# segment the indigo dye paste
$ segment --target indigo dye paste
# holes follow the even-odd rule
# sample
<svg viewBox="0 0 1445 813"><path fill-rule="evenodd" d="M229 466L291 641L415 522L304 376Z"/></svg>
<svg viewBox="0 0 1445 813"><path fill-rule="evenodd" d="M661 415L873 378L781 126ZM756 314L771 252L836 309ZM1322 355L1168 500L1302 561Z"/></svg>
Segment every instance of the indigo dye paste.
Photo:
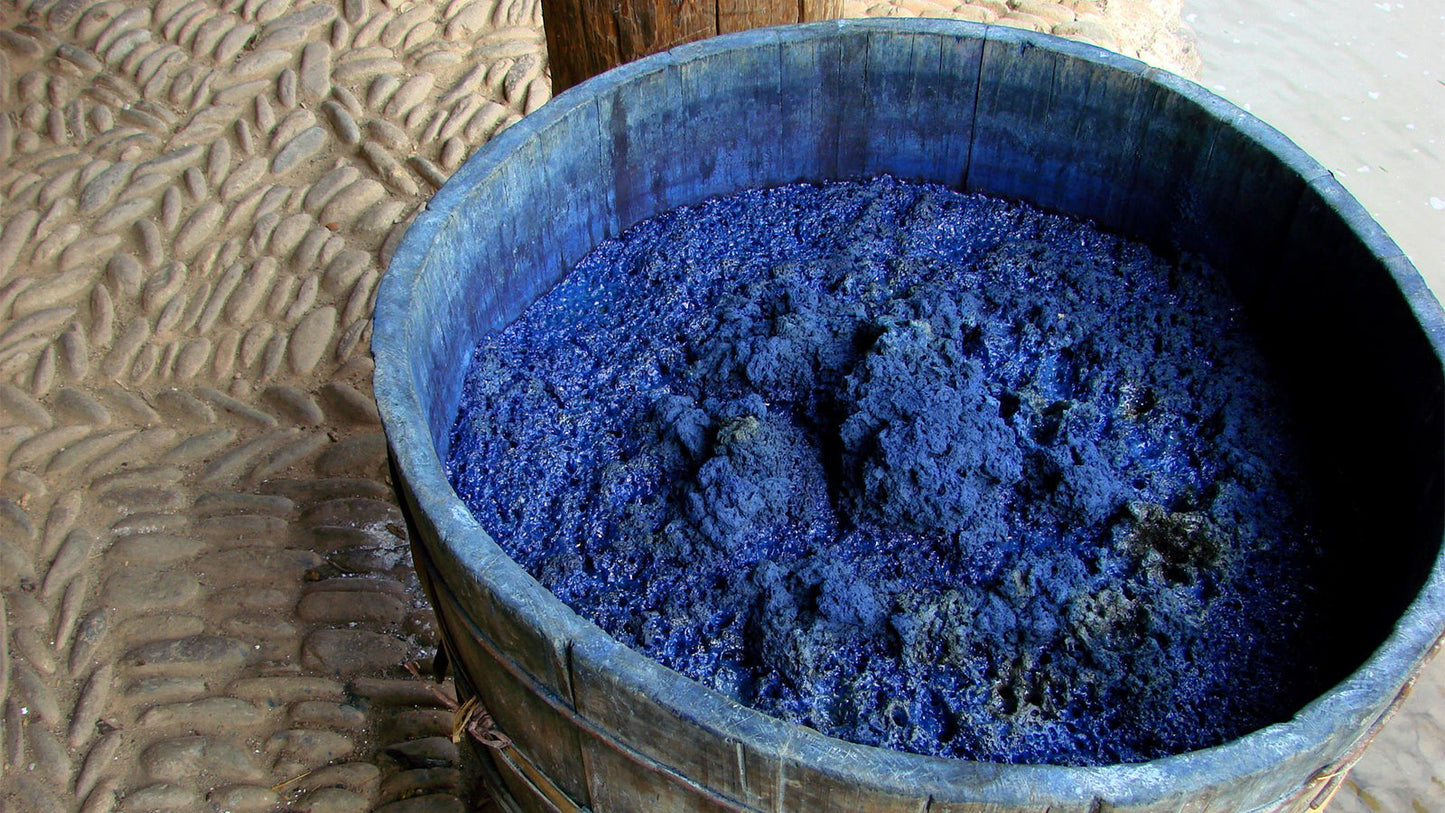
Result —
<svg viewBox="0 0 1445 813"><path fill-rule="evenodd" d="M1310 579L1320 560L1304 470L1285 399L1221 279L1207 267L1165 261L1142 246L1026 205L888 178L751 191L662 214L601 245L521 317L477 347L446 464L458 493L502 547L560 599L624 643L750 707L843 739L925 754L993 761L1085 765L1145 760L1217 744L1290 715L1323 688L1306 654L1320 640Z"/></svg>

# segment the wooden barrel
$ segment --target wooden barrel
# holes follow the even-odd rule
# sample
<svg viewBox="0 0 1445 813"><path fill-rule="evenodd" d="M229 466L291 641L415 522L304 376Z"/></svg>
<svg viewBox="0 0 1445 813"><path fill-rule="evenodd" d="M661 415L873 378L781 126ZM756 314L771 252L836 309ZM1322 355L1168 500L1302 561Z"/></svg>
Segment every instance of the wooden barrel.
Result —
<svg viewBox="0 0 1445 813"><path fill-rule="evenodd" d="M476 693L514 745L488 752L499 796L513 809L623 811L1199 811L1304 810L1324 799L1445 630L1445 569L1441 557L1445 452L1445 316L1406 257L1325 169L1275 131L1188 81L1096 48L1016 30L941 21L835 21L745 32L679 47L588 80L496 137L465 164L418 217L394 257L377 299L375 322L376 391L417 555L463 690ZM924 757L843 742L744 708L621 645L564 606L503 553L457 498L441 469L466 365L478 337L507 323L600 241L666 209L749 188L879 172L1020 199L1087 218L1167 252L1197 252L1225 273L1294 390L1304 431L1324 462L1322 482L1338 524L1320 590L1334 591L1340 603L1337 640L1320 657L1341 681L1288 720L1216 747L1144 763L1087 768L994 764Z"/></svg>

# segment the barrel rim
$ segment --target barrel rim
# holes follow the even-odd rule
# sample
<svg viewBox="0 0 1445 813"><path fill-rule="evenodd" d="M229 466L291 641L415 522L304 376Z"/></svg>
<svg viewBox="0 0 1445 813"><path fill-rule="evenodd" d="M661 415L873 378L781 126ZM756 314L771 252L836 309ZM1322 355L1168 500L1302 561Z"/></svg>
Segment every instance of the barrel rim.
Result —
<svg viewBox="0 0 1445 813"><path fill-rule="evenodd" d="M1421 590L1396 622L1389 636L1358 669L1287 719L1216 746L1144 762L1088 767L988 763L924 756L843 741L747 708L623 645L566 606L502 551L455 494L445 475L414 380L408 345L428 315L416 291L432 248L458 208L477 196L477 185L522 146L575 110L638 78L735 49L828 38L855 31L971 38L1050 50L1106 67L1132 72L1233 125L1307 183L1323 190L1355 236L1384 262L1420 324L1438 364L1445 355L1445 313L1410 260L1351 194L1322 166L1276 129L1194 82L1094 46L1017 29L944 20L890 19L830 21L740 32L684 45L617 68L575 86L490 140L464 163L419 213L394 254L379 287L373 328L374 388L389 447L406 489L435 528L441 550L428 551L484 583L497 598L550 639L568 641L573 657L606 660L623 686L658 700L687 720L725 736L745 735L758 750L867 787L941 800L976 800L982 781L1004 801L1031 804L1087 804L1099 798L1124 801L1232 785L1271 768L1285 755L1322 747L1340 727L1371 727L1383 705L1404 690L1445 628L1445 549L1438 555Z"/></svg>

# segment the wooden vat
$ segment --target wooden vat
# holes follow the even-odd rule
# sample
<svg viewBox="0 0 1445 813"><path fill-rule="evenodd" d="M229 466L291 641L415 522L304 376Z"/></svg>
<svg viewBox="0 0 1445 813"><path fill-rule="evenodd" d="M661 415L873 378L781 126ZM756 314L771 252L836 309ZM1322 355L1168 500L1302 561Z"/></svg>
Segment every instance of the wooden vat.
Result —
<svg viewBox="0 0 1445 813"><path fill-rule="evenodd" d="M497 791L508 805L525 810L1146 811L1306 810L1325 799L1445 630L1445 565L1440 557L1445 510L1445 316L1409 261L1330 174L1276 131L1187 81L1092 47L1014 30L947 21L836 21L747 32L684 46L585 81L500 135L469 160L416 219L380 287L375 321L376 391L416 552L464 690L477 693L515 746L489 753ZM621 646L556 600L498 548L452 492L441 467L466 363L479 336L508 322L601 240L664 210L752 187L885 173L1016 198L1081 216L1166 251L1199 253L1224 272L1295 390L1306 435L1321 451L1338 543L1322 588L1339 594L1338 646L1318 655L1341 681L1290 719L1217 747L1145 763L1088 768L1001 765L929 758L850 744L752 712Z"/></svg>

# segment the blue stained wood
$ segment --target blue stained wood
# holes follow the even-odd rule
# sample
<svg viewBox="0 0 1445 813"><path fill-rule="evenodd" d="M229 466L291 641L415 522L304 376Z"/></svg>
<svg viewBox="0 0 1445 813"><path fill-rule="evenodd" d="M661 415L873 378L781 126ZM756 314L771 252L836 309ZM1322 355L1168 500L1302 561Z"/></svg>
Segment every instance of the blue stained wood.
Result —
<svg viewBox="0 0 1445 813"><path fill-rule="evenodd" d="M465 686L481 694L528 761L573 802L600 811L675 809L931 811L1233 811L1270 809L1293 795L1311 796L1393 700L1445 626L1445 568L1440 557L1445 482L1445 314L1398 248L1324 169L1274 130L1191 83L1092 47L1019 31L940 21L845 21L754 31L691 44L611 71L569 90L487 144L440 190L399 247L378 294L375 325L376 390L424 578L436 599ZM882 173L1014 197L1095 220L1168 252L1197 252L1223 270L1305 384L1307 420L1342 427L1337 463L1359 488L1347 520L1384 515L1381 525L1362 524L1353 577L1378 593L1352 622L1384 642L1377 650L1336 654L1366 665L1292 720L1216 748L1142 764L1087 769L983 764L926 758L843 743L744 709L617 645L553 598L495 546L452 493L438 462L457 404L465 361L480 335L510 321L599 241L665 209L750 187ZM549 809L540 790L499 757L496 781L532 810Z"/></svg>

